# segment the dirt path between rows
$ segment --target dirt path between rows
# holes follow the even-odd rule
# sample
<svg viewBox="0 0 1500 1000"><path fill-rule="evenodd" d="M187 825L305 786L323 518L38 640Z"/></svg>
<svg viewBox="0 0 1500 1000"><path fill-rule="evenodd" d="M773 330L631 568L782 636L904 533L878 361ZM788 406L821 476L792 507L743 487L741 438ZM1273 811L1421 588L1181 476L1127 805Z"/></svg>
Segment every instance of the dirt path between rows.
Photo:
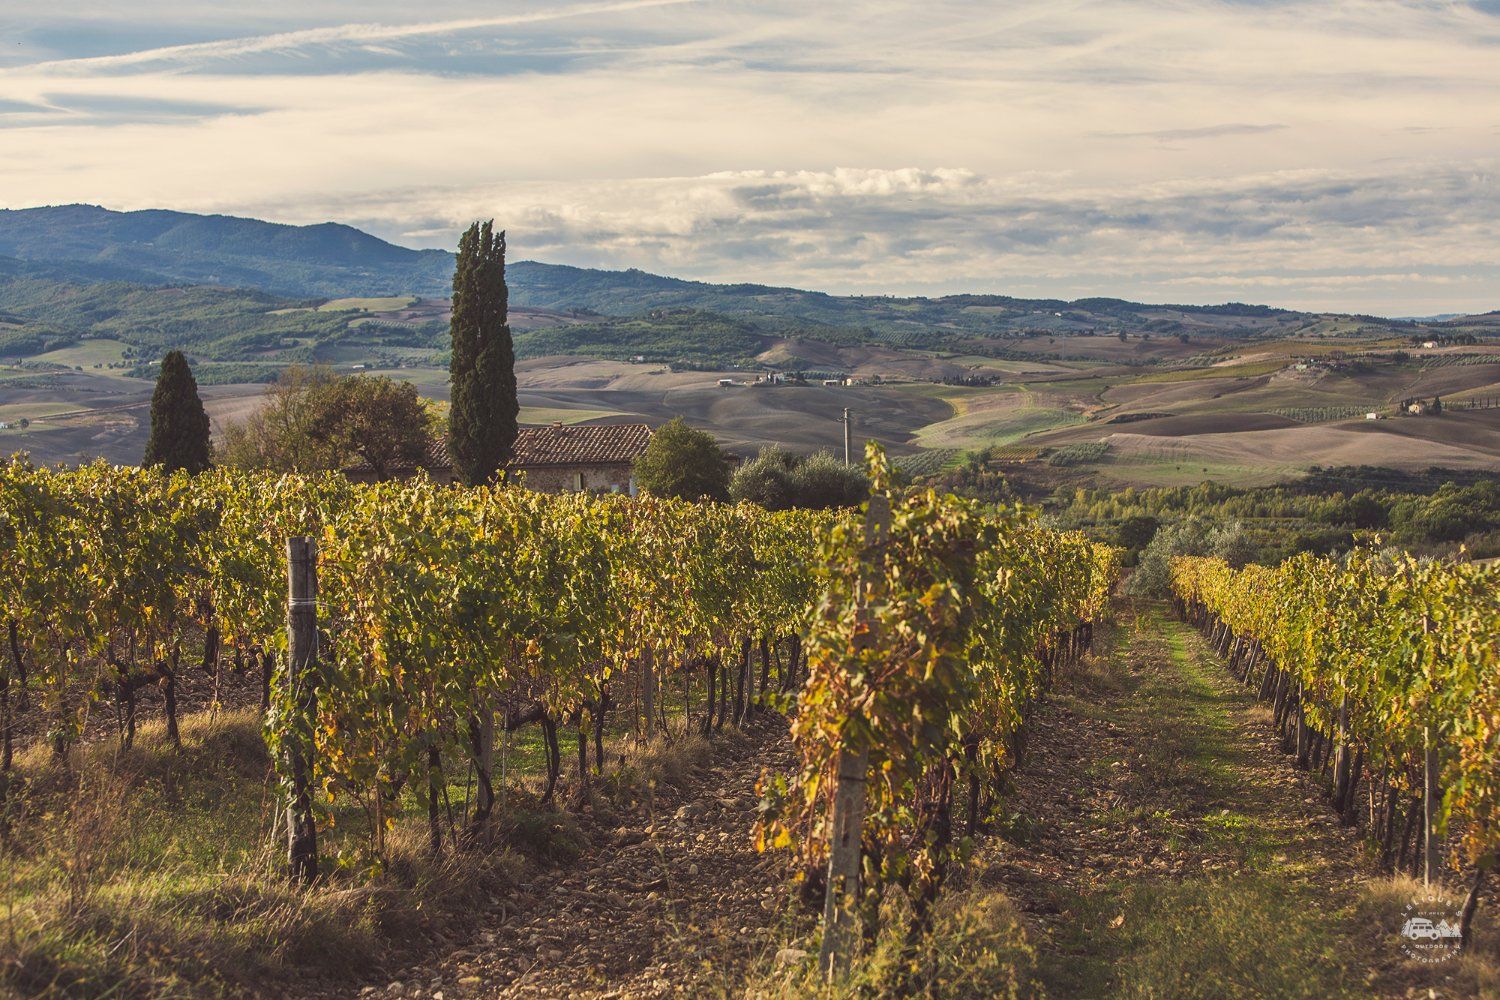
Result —
<svg viewBox="0 0 1500 1000"><path fill-rule="evenodd" d="M1340 826L1312 777L1298 771L1272 746L1268 711L1236 684L1196 633L1154 607L1129 608L1105 652L1038 710L1028 741L1032 751L1015 775L1003 840L982 847L974 869L981 885L1003 890L1027 916L1039 952L1038 991L1054 997L1382 997L1474 995L1449 969L1419 967L1402 956L1398 921L1372 901L1369 885L1379 877L1363 855L1355 831Z"/></svg>
<svg viewBox="0 0 1500 1000"><path fill-rule="evenodd" d="M757 854L750 836L758 802L753 785L763 769L790 770L792 752L784 720L770 715L755 719L744 731L718 733L711 755L682 789L663 789L650 808L617 817L614 826L590 831L596 845L573 864L539 873L481 917L474 941L434 961L410 967L382 986L365 986L352 995L364 997L484 997L644 998L717 995L729 990L751 962L774 948L788 904L784 856Z"/></svg>

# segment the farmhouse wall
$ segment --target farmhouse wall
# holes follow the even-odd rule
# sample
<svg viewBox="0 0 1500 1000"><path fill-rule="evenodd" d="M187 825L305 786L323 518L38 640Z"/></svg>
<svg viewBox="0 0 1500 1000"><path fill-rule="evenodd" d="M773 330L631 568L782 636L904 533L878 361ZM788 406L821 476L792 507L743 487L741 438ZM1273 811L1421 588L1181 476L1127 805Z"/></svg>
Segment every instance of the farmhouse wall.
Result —
<svg viewBox="0 0 1500 1000"><path fill-rule="evenodd" d="M524 480L527 487L540 492L556 493L581 491L598 492L621 492L634 494L635 486L631 464L586 464L511 468L507 471L510 476Z"/></svg>

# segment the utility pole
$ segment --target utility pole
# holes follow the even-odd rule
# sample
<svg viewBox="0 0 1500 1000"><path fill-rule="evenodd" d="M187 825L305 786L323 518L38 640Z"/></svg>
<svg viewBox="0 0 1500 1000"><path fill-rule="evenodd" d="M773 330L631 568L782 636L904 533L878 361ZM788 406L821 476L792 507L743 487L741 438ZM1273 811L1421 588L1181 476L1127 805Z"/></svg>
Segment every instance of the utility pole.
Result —
<svg viewBox="0 0 1500 1000"><path fill-rule="evenodd" d="M850 464L851 450L851 421L850 410L846 406L843 410L842 424L843 422L843 451L844 463L846 466Z"/></svg>

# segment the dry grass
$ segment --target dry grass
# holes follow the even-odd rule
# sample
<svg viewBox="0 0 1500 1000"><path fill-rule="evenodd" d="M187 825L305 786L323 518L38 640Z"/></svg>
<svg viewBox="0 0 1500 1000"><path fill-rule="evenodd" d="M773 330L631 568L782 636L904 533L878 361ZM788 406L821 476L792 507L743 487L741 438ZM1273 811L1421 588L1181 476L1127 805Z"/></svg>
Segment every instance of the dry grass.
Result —
<svg viewBox="0 0 1500 1000"><path fill-rule="evenodd" d="M1120 959L1113 972L1119 978L1113 995L1122 997L1218 1000L1224 997L1322 997L1367 995L1339 971L1341 944L1324 930L1330 915L1278 878L1246 872L1229 879L1193 879L1143 884L1125 898L1119 916Z"/></svg>
<svg viewBox="0 0 1500 1000"><path fill-rule="evenodd" d="M1121 658L1109 655L1120 627L1112 622L1103 622L1097 625L1093 652L1086 653L1069 669L1054 679L1054 684L1058 691L1098 695L1119 694L1128 691L1133 683Z"/></svg>
<svg viewBox="0 0 1500 1000"><path fill-rule="evenodd" d="M941 998L992 998L1038 995L1035 974L1036 955L1018 911L1002 892L977 886L945 893L935 905L931 929L910 942L911 914L903 894L893 890L882 909L882 927L873 947L858 956L846 981L835 988L822 982L816 968L817 941L813 940L780 951L749 977L743 992L732 992L749 1000L792 1000L799 997L825 1000L861 996L901 996Z"/></svg>
<svg viewBox="0 0 1500 1000"><path fill-rule="evenodd" d="M483 837L432 858L423 807L407 793L378 860L371 855L363 812L351 804L334 811L334 828L319 831L324 881L310 890L295 885L284 876L284 825L278 821L277 791L257 712L184 714L181 751L171 746L159 720L141 724L133 750L122 752L112 737L74 748L64 767L39 743L18 754L11 795L0 818L0 995L61 997L234 996L281 988L288 983L357 978L444 944L533 867L573 864L590 842L577 814L538 806L541 789L539 734L527 731L512 749L511 771L494 821ZM605 773L581 784L566 752L558 799L607 824L618 807L649 803L659 789L685 787L712 752L709 740L695 733L639 747L623 736L607 745ZM727 729L715 739L719 745L741 738ZM456 804L467 794L461 783L449 789Z"/></svg>
<svg viewBox="0 0 1500 1000"><path fill-rule="evenodd" d="M352 863L351 836L328 833L321 846L335 861L324 883L306 890L285 878L267 755L253 711L210 716L206 712L183 718L183 751L172 750L156 725L143 726L135 750L122 754L109 742L76 749L68 768L56 766L40 748L29 751L18 760L20 791L8 804L9 830L0 853L0 990L38 997L234 996L298 981L366 974L465 921L519 876L520 861L501 828L491 842L435 859L428 854L425 828L415 815L396 824L380 867Z"/></svg>
<svg viewBox="0 0 1500 1000"><path fill-rule="evenodd" d="M606 761L614 764L604 773L602 785L607 801L618 805L631 806L650 801L658 789L669 787L681 789L692 779L694 769L703 765L714 754L714 743L700 733L694 732L669 738L659 737L639 744L631 734L617 736L606 745ZM738 734L730 727L715 736L720 743L735 739Z"/></svg>
<svg viewBox="0 0 1500 1000"><path fill-rule="evenodd" d="M1458 957L1435 966L1420 966L1408 960L1392 971L1392 975L1410 988L1424 987L1436 990L1439 996L1494 998L1500 995L1500 918L1492 894L1490 899L1483 899L1475 915L1471 944ZM1405 919L1405 909L1414 900L1431 896L1419 879L1399 875L1373 880L1366 884L1359 905L1359 917L1368 926L1382 928L1386 933L1384 943L1393 957L1400 954L1402 940L1398 933ZM1458 905L1464 898L1468 889L1446 886L1435 894Z"/></svg>
<svg viewBox="0 0 1500 1000"><path fill-rule="evenodd" d="M638 788L669 786L683 787L690 778L693 768L701 765L710 757L713 747L708 738L697 732L670 740L658 738L637 748L629 737L620 740L622 749L618 756L624 762L616 774L618 782Z"/></svg>

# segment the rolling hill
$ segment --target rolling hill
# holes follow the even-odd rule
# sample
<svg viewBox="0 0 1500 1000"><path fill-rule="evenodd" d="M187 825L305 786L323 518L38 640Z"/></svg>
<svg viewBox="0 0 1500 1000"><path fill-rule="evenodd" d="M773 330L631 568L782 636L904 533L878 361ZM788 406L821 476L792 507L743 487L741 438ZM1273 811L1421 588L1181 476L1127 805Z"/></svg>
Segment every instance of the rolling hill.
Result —
<svg viewBox="0 0 1500 1000"><path fill-rule="evenodd" d="M612 317L647 317L653 312L688 310L751 325L769 335L935 349L964 341L1087 334L1228 339L1309 333L1345 335L1465 328L1466 319L1427 323L1335 314L1317 314L1239 303L1211 306L1141 304L1117 299L1035 300L999 295L954 295L939 297L844 296L756 284L715 284L656 275L637 270L609 271L521 260L507 269L513 306ZM32 266L31 277L70 283L123 282L143 286L206 285L250 289L289 299L398 295L445 296L451 281L452 255L442 250L409 250L340 223L294 226L251 219L160 210L119 212L85 204L0 211L0 255L14 259L9 269ZM0 281L13 280L0 265Z"/></svg>
<svg viewBox="0 0 1500 1000"><path fill-rule="evenodd" d="M445 294L452 280L452 255L438 250L412 250L394 245L348 226L332 223L294 227L229 216L209 216L162 210L116 212L88 204L0 211L0 255L30 261L72 265L75 275L150 284L199 284L252 288L290 297L380 294L388 290L426 294Z"/></svg>
<svg viewBox="0 0 1500 1000"><path fill-rule="evenodd" d="M519 261L510 265L511 315L525 418L534 421L686 418L747 455L769 440L803 451L840 446L843 409L900 456L936 468L979 453L1046 490L1060 484L1175 485L1209 479L1250 484L1293 478L1313 465L1348 464L1493 470L1499 465L1500 357L1500 314L1412 321L1300 312L1253 305L1169 306L1110 299L1028 300L996 295L925 297L842 296L761 285L722 285L647 274ZM283 226L249 219L69 206L0 212L0 426L0 453L24 449L41 461L136 460L142 450L155 363L168 348L187 349L217 427L259 406L261 385L290 364L314 362L408 379L435 401L446 398L450 253L402 248L343 225ZM1452 412L1441 420L1396 417L1403 399L1442 395ZM771 389L754 385L757 369L808 373L807 383Z"/></svg>

